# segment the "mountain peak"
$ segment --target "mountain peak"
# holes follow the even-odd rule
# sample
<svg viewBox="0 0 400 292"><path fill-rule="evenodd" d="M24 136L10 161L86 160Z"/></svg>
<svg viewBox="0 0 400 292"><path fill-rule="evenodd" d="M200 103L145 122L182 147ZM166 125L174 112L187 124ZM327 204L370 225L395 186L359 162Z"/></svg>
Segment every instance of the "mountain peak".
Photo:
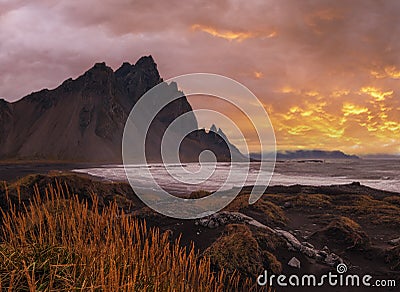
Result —
<svg viewBox="0 0 400 292"><path fill-rule="evenodd" d="M107 66L105 62L97 62L99 63L95 63L92 68L91 68L85 73L92 72L102 72L113 73L113 69L108 66Z"/></svg>
<svg viewBox="0 0 400 292"><path fill-rule="evenodd" d="M146 56L144 56L139 59L135 64L134 66L137 67L155 67L153 66L157 67L157 65L154 60L152 56L150 55Z"/></svg>
<svg viewBox="0 0 400 292"><path fill-rule="evenodd" d="M212 126L210 128L210 132L214 132L217 133L217 129L215 125L216 124L212 124Z"/></svg>
<svg viewBox="0 0 400 292"><path fill-rule="evenodd" d="M228 139L224 132L223 132L221 128L218 128L217 134L221 136L221 137L227 141L228 141Z"/></svg>
<svg viewBox="0 0 400 292"><path fill-rule="evenodd" d="M80 77L84 80L86 89L87 88L93 88L95 89L99 87L99 88L107 84L108 84L115 78L113 69L111 67L107 66L105 62L100 62L102 63L97 63Z"/></svg>
<svg viewBox="0 0 400 292"><path fill-rule="evenodd" d="M157 68L157 65L151 55L147 56L145 56L140 58L136 63L134 66L136 70L144 72L147 76L158 83L162 81Z"/></svg>
<svg viewBox="0 0 400 292"><path fill-rule="evenodd" d="M163 81L157 69L157 65L154 61L153 57L151 55L142 57L133 65L127 62L123 63L120 68L115 71L115 76L124 86L129 94L134 93L132 100L135 102L147 91Z"/></svg>
<svg viewBox="0 0 400 292"><path fill-rule="evenodd" d="M130 71L133 66L133 65L128 62L123 62L123 63L115 72L117 75L117 72L126 73ZM127 74L122 74L125 75Z"/></svg>

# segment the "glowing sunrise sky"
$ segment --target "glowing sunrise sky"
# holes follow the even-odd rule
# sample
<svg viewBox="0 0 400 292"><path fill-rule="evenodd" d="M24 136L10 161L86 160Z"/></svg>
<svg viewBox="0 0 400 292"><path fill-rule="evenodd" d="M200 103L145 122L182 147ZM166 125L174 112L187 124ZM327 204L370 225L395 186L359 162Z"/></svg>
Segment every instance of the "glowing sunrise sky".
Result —
<svg viewBox="0 0 400 292"><path fill-rule="evenodd" d="M277 139L278 149L337 149L356 154L377 153L400 154L400 1L390 0L275 1L261 0L192 1L68 0L0 0L0 96L9 101L15 101L29 93L44 88L53 88L69 77L76 78L95 63L104 61L115 70L125 61L133 63L144 54L153 56L164 79L187 73L206 72L221 74L243 83L260 99L270 116ZM256 148L256 142L244 119L232 109L230 113L248 132L246 137L251 150ZM224 129L232 141L240 147L244 143L229 135L229 129ZM201 101L189 99L195 108L204 106ZM200 126L209 127L209 121L200 119ZM215 102L214 108L229 108Z"/></svg>

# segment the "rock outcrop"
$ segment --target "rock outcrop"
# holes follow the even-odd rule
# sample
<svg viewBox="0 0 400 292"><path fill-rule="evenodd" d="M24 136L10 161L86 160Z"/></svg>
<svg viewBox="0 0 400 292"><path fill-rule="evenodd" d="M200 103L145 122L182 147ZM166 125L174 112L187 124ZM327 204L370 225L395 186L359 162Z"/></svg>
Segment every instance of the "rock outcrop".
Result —
<svg viewBox="0 0 400 292"><path fill-rule="evenodd" d="M197 220L195 224L211 229L230 224L236 224L240 223L249 225L264 229L271 233L277 235L285 241L287 246L288 250L298 252L320 263L330 266L335 266L340 263L345 262L337 254L330 252L328 248L324 248L321 250L315 248L307 242L300 242L291 232L276 228L272 228L261 223L251 217L238 212L232 212L222 211L201 219Z"/></svg>

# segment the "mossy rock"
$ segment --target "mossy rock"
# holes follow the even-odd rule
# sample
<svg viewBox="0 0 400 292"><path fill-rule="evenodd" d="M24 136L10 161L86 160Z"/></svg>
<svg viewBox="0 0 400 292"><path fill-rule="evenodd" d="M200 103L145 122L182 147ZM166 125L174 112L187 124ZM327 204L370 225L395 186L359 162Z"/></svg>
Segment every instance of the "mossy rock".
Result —
<svg viewBox="0 0 400 292"><path fill-rule="evenodd" d="M223 269L228 273L233 273L237 271L242 275L249 277L254 277L254 275L258 275L263 269L263 256L256 240L247 226L243 224L232 224L226 226L225 229L224 234L211 245L204 253L204 254L210 258L212 265L218 269Z"/></svg>
<svg viewBox="0 0 400 292"><path fill-rule="evenodd" d="M324 228L314 233L311 238L317 242L322 246L326 245L330 247L337 248L364 250L370 246L370 240L365 232L361 228L359 224L347 217L342 216L335 219Z"/></svg>

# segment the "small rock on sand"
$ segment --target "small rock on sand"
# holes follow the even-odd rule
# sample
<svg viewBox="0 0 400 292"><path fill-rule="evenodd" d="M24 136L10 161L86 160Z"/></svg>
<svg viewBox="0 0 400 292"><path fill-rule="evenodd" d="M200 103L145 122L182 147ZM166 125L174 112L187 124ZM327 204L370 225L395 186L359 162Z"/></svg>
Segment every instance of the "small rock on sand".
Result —
<svg viewBox="0 0 400 292"><path fill-rule="evenodd" d="M390 244L395 246L396 245L400 244L400 237L393 239L388 242Z"/></svg>
<svg viewBox="0 0 400 292"><path fill-rule="evenodd" d="M288 263L289 266L300 269L301 264L299 260L295 257L292 257L290 261Z"/></svg>
<svg viewBox="0 0 400 292"><path fill-rule="evenodd" d="M283 206L285 209L290 208L292 207L292 203L290 202L285 202Z"/></svg>

